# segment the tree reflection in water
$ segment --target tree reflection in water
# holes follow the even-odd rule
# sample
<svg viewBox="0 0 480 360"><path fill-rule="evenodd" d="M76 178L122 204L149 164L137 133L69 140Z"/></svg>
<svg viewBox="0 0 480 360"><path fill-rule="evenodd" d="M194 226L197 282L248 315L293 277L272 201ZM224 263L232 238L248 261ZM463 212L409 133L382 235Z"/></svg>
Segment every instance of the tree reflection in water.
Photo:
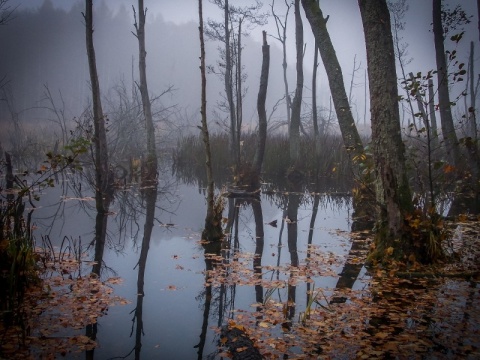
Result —
<svg viewBox="0 0 480 360"><path fill-rule="evenodd" d="M107 264L125 280L125 285L118 289L135 305L113 309L99 321L100 345L95 351L96 358L148 358L178 353L199 358L211 358L218 354L217 345L222 335L218 330L244 312L254 312L253 325L259 326L269 319L262 312L262 305L272 299L286 304L285 332L303 310L309 283L295 283L286 269L304 269L303 256L315 257L307 251L309 247L329 240L328 231L315 224L315 217L341 218L341 225L332 225L346 230L348 202L344 196L336 200L324 194L312 196L302 188L291 188L258 198L229 198L224 220L227 234L221 247L211 248L205 244L201 250L205 255L197 258L195 253L204 215L204 195L194 186L178 185L179 192L151 189L141 190L135 186L116 192L109 216L103 255L96 250L97 265L103 278ZM157 212L170 204L169 196L184 198L183 202L174 204L170 211ZM146 269L147 255L156 259ZM215 268L225 269L220 278L216 277ZM152 230L156 233L155 220L160 233L151 240ZM165 283L175 284L176 290L170 291ZM326 228L331 225L327 221L321 224ZM311 278L320 286L316 275ZM98 221L99 230L105 225ZM135 344L127 341L130 336ZM196 311L195 303L201 306ZM150 286L147 294L143 290ZM239 268L244 266L245 274ZM115 250L123 251L116 255Z"/></svg>

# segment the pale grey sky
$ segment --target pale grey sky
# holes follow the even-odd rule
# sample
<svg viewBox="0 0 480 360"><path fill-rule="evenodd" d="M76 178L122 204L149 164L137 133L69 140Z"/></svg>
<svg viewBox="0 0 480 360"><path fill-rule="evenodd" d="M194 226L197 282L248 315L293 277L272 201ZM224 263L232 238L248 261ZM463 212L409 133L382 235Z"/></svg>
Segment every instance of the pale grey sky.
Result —
<svg viewBox="0 0 480 360"><path fill-rule="evenodd" d="M347 92L350 85L354 58L360 67L354 80L356 87L353 92L354 97L353 115L363 119L364 105L363 97L364 89L364 75L366 60L363 30L357 0L322 0L321 6L325 16L329 14L328 28L342 68ZM429 70L435 68L435 60L433 40L433 35L431 31L432 0L409 0L409 9L405 19L407 23L406 30L402 35L405 42L409 44L408 51L410 57L414 60L407 66L407 71L426 73ZM161 14L164 19L178 24L188 22L198 22L198 0L144 0L145 5L149 10L150 16ZM458 2L469 15L473 15L472 22L467 28L465 37L458 52L460 62L467 62L469 43L474 40L478 46L477 9L476 0L443 0L453 8ZM308 21L304 18L304 29L306 48L304 67L310 71L312 64L313 55L312 51L314 42ZM295 63L295 44L293 11L292 7L289 20L289 31L287 41L289 66L294 69ZM204 0L204 17L221 20L223 13L208 1ZM276 34L274 20L270 17L269 24L264 27L253 30L251 36L261 42L261 31L265 30L270 34ZM41 6L44 0L10 0L13 6L27 7L34 8ZM114 8L123 5L129 10L132 4L137 5L137 0L103 0L108 7ZM79 0L50 0L54 6L68 10ZM319 66L319 88L329 88L322 65ZM320 103L329 103L329 95L328 91L319 91ZM283 14L284 0L276 0L278 14ZM230 3L236 5L252 3L252 0L230 0ZM304 96L309 97L310 79L305 79L305 85L307 89ZM271 0L264 0L264 10L269 13ZM271 37L268 42L273 46L280 44ZM281 59L272 59L272 61L281 61ZM476 59L478 64L479 55ZM447 40L446 45L450 46ZM101 2L97 0L93 3Z"/></svg>

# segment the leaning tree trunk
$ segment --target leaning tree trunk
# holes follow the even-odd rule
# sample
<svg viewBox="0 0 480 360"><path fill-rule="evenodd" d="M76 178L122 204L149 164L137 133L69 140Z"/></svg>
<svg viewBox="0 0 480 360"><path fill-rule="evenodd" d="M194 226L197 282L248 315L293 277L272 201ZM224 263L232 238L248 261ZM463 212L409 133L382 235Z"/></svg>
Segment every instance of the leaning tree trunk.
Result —
<svg viewBox="0 0 480 360"><path fill-rule="evenodd" d="M149 184L156 183L158 168L155 138L155 131L148 89L146 71L146 58L145 35L145 22L146 8L145 10L143 0L138 0L138 8L139 12L138 16L139 20L138 25L135 19L136 36L138 40L139 48L139 67L140 81L139 88L141 96L145 121L147 136L147 157L145 167L145 171L142 175L142 182L147 185Z"/></svg>
<svg viewBox="0 0 480 360"><path fill-rule="evenodd" d="M297 77L295 94L292 103L291 121L289 135L290 157L290 164L296 168L300 158L300 133L301 111L301 107L304 81L303 68L303 25L300 13L300 0L295 0L294 6L295 22L296 55L296 75Z"/></svg>
<svg viewBox="0 0 480 360"><path fill-rule="evenodd" d="M381 206L378 216L378 230L375 253L380 257L391 256L397 259L424 261L426 254L424 241L418 243L414 238L405 233L405 223L406 215L414 212L405 164L405 151L401 136L400 120L399 113L397 79L395 67L395 59L389 13L386 0L360 0L359 4L364 30L366 46L370 94L373 154L377 178L381 186L377 197Z"/></svg>
<svg viewBox="0 0 480 360"><path fill-rule="evenodd" d="M266 101L269 74L270 54L270 47L267 42L266 37L266 32L263 30L263 41L262 52L263 56L259 90L257 100L257 109L259 120L259 129L257 147L253 163L253 169L258 182L258 180L262 167L264 156L267 134L267 118L265 105Z"/></svg>
<svg viewBox="0 0 480 360"><path fill-rule="evenodd" d="M96 190L95 195L97 212L102 213L108 212L109 204L108 185L109 187L109 171L106 133L104 121L104 116L102 108L99 83L98 78L93 40L93 0L86 0L86 11L84 15L86 30L86 44L91 84L93 107L94 136L95 156L95 160Z"/></svg>
<svg viewBox="0 0 480 360"><path fill-rule="evenodd" d="M202 0L198 0L199 12L199 34L201 55L200 58L201 63L200 67L201 71L201 126L204 144L205 146L207 183L207 213L205 221L205 227L201 238L208 240L218 240L222 238L221 218L222 214L221 209L215 207L214 190L214 184L211 157L210 141L207 122L206 95L206 75L205 52L204 37L203 14L203 7Z"/></svg>
<svg viewBox="0 0 480 360"><path fill-rule="evenodd" d="M310 24L318 46L323 63L325 67L333 100L337 116L345 147L353 156L361 160L364 150L350 107L346 93L342 72L332 43L326 25L327 19L324 18L321 10L316 0L302 0L302 4L307 18Z"/></svg>
<svg viewBox="0 0 480 360"><path fill-rule="evenodd" d="M448 71L445 54L444 44L444 40L441 10L441 0L433 0L433 27L435 50L437 69L438 96L442 133L449 162L454 166L460 166L460 162L461 162L457 136L455 131L451 109L451 105L448 84Z"/></svg>

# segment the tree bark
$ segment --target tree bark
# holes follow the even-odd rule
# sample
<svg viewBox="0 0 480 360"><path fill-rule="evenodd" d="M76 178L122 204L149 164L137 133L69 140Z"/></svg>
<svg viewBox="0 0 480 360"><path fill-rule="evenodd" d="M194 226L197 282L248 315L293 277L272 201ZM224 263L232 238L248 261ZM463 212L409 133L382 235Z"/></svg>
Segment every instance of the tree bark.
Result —
<svg viewBox="0 0 480 360"><path fill-rule="evenodd" d="M469 60L470 66L469 70L470 84L470 102L469 117L468 115L469 121L469 136L475 139L477 135L476 116L476 104L474 76L474 44L473 40L470 44L470 55Z"/></svg>
<svg viewBox="0 0 480 360"><path fill-rule="evenodd" d="M345 89L344 81L340 65L338 60L326 26L327 19L324 18L321 9L315 0L302 0L302 4L316 40L317 40L318 46L323 63L325 67L333 100L337 116L345 147L351 153L353 157L357 156L359 158L363 155L364 149L352 115Z"/></svg>
<svg viewBox="0 0 480 360"><path fill-rule="evenodd" d="M242 19L239 19L237 42L236 70L237 74L237 93L236 100L237 104L236 109L236 114L237 120L236 127L237 131L236 138L236 150L238 154L239 159L239 163L241 163L241 149L240 145L241 141L241 131L243 120L243 114L242 81L242 44Z"/></svg>
<svg viewBox="0 0 480 360"><path fill-rule="evenodd" d="M237 138L237 130L236 114L233 96L232 71L232 66L230 42L229 13L229 1L225 0L224 9L225 42L225 79L224 79L226 95L229 108L230 124L230 152L234 168L234 174L235 176L240 165Z"/></svg>
<svg viewBox="0 0 480 360"><path fill-rule="evenodd" d="M138 25L135 18L136 36L138 40L139 48L139 67L140 83L139 88L141 96L145 121L147 136L147 148L146 171L143 175L142 181L146 184L156 183L158 170L155 136L155 131L148 88L146 70L146 58L145 35L145 21L146 11L143 0L138 0L138 15L139 21Z"/></svg>
<svg viewBox="0 0 480 360"><path fill-rule="evenodd" d="M404 147L401 136L398 97L397 79L395 67L395 59L389 13L386 0L359 0L360 9L364 30L367 54L372 132L372 140L375 171L380 185L377 196L380 204L380 209L377 220L379 225L379 232L377 236L377 251L382 252L389 248L393 248L393 256L402 259L412 253L416 255L418 251L412 243L412 239L404 235L404 228L405 214L413 212L413 205L405 166Z"/></svg>
<svg viewBox="0 0 480 360"><path fill-rule="evenodd" d="M441 10L441 0L433 0L433 27L435 50L437 69L438 96L442 134L444 139L447 156L450 163L454 166L459 166L461 162L457 136L455 131L451 109L451 105L448 86L448 71L445 54L443 30Z"/></svg>
<svg viewBox="0 0 480 360"><path fill-rule="evenodd" d="M259 90L257 100L257 109L259 120L258 141L253 164L253 168L257 178L259 177L261 172L265 149L267 134L267 121L266 108L265 106L267 93L269 73L270 55L270 47L267 42L266 37L266 33L264 30L263 33L262 60L262 65Z"/></svg>
<svg viewBox="0 0 480 360"><path fill-rule="evenodd" d="M86 10L84 15L86 30L86 45L92 94L94 131L95 161L96 188L95 195L97 211L102 214L108 212L109 204L108 185L109 187L109 171L106 132L104 121L105 120L102 108L100 92L93 39L93 0L86 0Z"/></svg>
<svg viewBox="0 0 480 360"><path fill-rule="evenodd" d="M317 42L315 39L314 58L313 62L312 79L312 120L314 131L314 138L316 141L319 136L318 118L317 105L317 80L318 58L318 49Z"/></svg>
<svg viewBox="0 0 480 360"><path fill-rule="evenodd" d="M221 223L215 218L219 215L216 214L214 194L214 185L211 155L210 143L207 119L206 81L205 47L204 38L203 13L203 7L202 0L198 0L199 12L199 29L200 49L201 53L200 58L201 63L200 67L201 73L201 127L205 149L205 161L207 177L207 212L205 220L205 228L202 237L208 240L219 240L222 236Z"/></svg>
<svg viewBox="0 0 480 360"><path fill-rule="evenodd" d="M438 136L437 123L435 109L434 99L433 80L429 78L428 83L428 93L430 121L431 125L431 129L432 139L431 137L432 145L432 150L435 151L439 149Z"/></svg>
<svg viewBox="0 0 480 360"><path fill-rule="evenodd" d="M289 134L290 156L290 162L292 166L297 167L300 156L300 133L301 111L301 107L304 81L303 68L303 25L300 13L300 0L295 0L294 6L295 20L296 55L296 73L297 77L295 95L292 104L291 121Z"/></svg>

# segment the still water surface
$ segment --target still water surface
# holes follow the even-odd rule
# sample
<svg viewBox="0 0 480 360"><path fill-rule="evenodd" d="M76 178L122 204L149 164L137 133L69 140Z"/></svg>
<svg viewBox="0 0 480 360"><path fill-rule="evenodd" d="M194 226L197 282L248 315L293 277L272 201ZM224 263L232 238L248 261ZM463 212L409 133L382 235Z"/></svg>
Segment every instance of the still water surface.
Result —
<svg viewBox="0 0 480 360"><path fill-rule="evenodd" d="M161 185L157 195L154 226L144 267L144 279L143 296L137 296L138 288L139 263L145 220L145 201L135 188L117 192L108 221L108 232L101 275L102 279L115 276L123 278L123 284L113 286L116 294L130 301L128 305L110 307L107 315L99 318L96 341L98 345L93 354L95 359L133 358L154 359L201 359L216 358L219 336L214 328L224 325L237 309L252 311L251 305L258 300L254 285L228 286L221 291L217 288L212 291L212 300L206 313L205 308L207 298L205 288L205 251L200 243L206 208L205 194L195 185L169 181L168 185ZM348 254L351 244L349 233L351 226L351 198L347 196L335 197L298 192L262 195L260 199L262 225L258 223L258 212L256 217L250 202L226 199L224 212L225 223L232 235L226 239L235 251L251 254L258 253L258 225L263 226L264 240L260 258L262 267L305 263L309 240L313 246L327 253L332 252L342 259ZM95 221L94 200L83 194L58 186L42 197L41 205L34 213L37 237L47 234L54 245L59 246L64 237L81 242L85 248L94 238ZM296 286L296 314L305 309L307 288L305 282ZM316 287L334 288L339 278L329 275L313 278ZM275 277L287 281L285 274L264 271L263 278ZM280 289L273 295L283 302L287 297L287 290ZM315 197L318 197L318 209L311 227ZM342 271L341 261L333 267L338 274ZM359 280L363 275L363 270L354 286L361 286ZM143 322L143 331L136 327ZM292 221L289 217L297 217L297 221Z"/></svg>

